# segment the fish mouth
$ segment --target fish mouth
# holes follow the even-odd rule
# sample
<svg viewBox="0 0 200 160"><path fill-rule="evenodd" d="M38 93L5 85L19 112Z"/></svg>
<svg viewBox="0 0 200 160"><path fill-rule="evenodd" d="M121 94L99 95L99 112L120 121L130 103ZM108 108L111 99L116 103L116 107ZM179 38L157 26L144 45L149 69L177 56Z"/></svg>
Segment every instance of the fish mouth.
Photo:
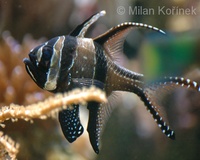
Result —
<svg viewBox="0 0 200 160"><path fill-rule="evenodd" d="M29 75L37 85L41 88L43 88L46 81L46 73L40 70L37 65L36 56L31 54L29 54L29 58L24 58L23 61L25 65L26 70Z"/></svg>
<svg viewBox="0 0 200 160"><path fill-rule="evenodd" d="M24 58L23 61L25 65L30 65L31 61L27 58Z"/></svg>
<svg viewBox="0 0 200 160"><path fill-rule="evenodd" d="M36 68L35 69L36 64L36 60L35 55L29 54L29 58L24 58L23 61L26 67L28 66L31 70L35 70Z"/></svg>
<svg viewBox="0 0 200 160"><path fill-rule="evenodd" d="M34 66L31 60L27 58L24 58L23 61L28 72L32 71L32 69L33 71L35 67Z"/></svg>
<svg viewBox="0 0 200 160"><path fill-rule="evenodd" d="M37 79L36 81L37 78L37 74L35 66L34 67L35 61L32 56L29 55L29 58L24 58L23 61L25 65L27 71L31 77L36 83Z"/></svg>

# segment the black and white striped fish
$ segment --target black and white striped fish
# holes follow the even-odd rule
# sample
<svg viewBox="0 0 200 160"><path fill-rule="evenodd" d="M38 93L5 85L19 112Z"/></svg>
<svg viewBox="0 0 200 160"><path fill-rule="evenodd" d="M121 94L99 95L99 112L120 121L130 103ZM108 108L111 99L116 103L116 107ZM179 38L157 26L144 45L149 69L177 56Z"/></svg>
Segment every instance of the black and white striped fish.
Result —
<svg viewBox="0 0 200 160"><path fill-rule="evenodd" d="M116 63L115 58L118 54L123 53L123 43L128 33L133 29L139 27L145 28L165 34L163 31L149 25L131 22L123 23L112 28L103 34L95 38L84 38L85 34L90 26L100 17L105 15L105 11L102 11L92 16L84 22L76 27L69 35L56 37L30 51L29 55L29 59L25 58L24 61L27 71L31 77L39 87L54 93L61 92L65 92L77 88L95 86L105 91L107 96L111 96L114 91L125 91L137 94L142 100L164 134L171 139L175 139L175 133L169 127L158 112L157 105L152 99L148 92L149 87L144 84L145 83L143 74L130 71ZM75 141L83 132L83 127L79 118L79 105L74 105L67 109L59 112L59 120L63 132L66 138L70 142ZM102 124L104 120L103 116L105 107L98 103L94 102L88 102L89 118L87 131L88 129L91 144L95 152L99 154L99 141ZM195 82L188 79L173 77L169 77L162 80L158 81L153 84L159 86L171 85L171 84L193 88L199 91L199 85Z"/></svg>

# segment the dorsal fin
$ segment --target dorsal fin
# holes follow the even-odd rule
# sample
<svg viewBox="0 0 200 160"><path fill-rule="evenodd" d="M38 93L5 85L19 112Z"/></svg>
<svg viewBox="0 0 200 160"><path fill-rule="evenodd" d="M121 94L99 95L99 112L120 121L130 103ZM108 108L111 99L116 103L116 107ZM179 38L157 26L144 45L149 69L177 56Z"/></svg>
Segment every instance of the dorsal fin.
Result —
<svg viewBox="0 0 200 160"><path fill-rule="evenodd" d="M84 37L86 32L87 32L88 28L102 16L103 16L107 13L104 11L105 10L101 11L93 15L81 24L76 27L69 35L74 36L80 37Z"/></svg>
<svg viewBox="0 0 200 160"><path fill-rule="evenodd" d="M112 57L113 60L117 60L117 58L119 55L119 54L123 53L123 44L126 37L130 31L136 27L136 28L140 27L141 28L145 28L150 29L157 32L164 34L165 34L165 32L157 28L150 25L145 24L141 23L130 22L127 22L120 24L112 28L103 34L93 39L96 42L104 46L104 48L108 54Z"/></svg>

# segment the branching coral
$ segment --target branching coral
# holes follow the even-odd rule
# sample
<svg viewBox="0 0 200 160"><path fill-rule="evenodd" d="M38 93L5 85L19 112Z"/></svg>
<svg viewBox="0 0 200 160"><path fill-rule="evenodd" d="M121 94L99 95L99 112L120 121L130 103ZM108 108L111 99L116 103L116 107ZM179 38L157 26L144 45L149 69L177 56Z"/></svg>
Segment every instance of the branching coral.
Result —
<svg viewBox="0 0 200 160"><path fill-rule="evenodd" d="M14 119L18 119L18 118L22 119L29 120L33 118L38 118L43 119L47 118L47 117L50 113L51 115L55 113L55 111L58 111L72 104L75 104L84 103L88 101L106 102L106 98L102 91L99 90L92 87L93 88L88 89L84 89L80 90L81 89L76 89L74 90L69 93L61 94L57 94L53 97L50 97L46 100L42 102L39 102L35 104L29 105L25 107L22 105L18 105L12 104L9 106L2 107L0 111L0 122L4 122L5 120Z"/></svg>
<svg viewBox="0 0 200 160"><path fill-rule="evenodd" d="M34 118L46 119L49 116L55 115L58 111L69 106L73 104L80 104L78 103L84 104L89 101L106 102L106 97L104 93L98 89L91 87L93 88L85 89L87 88L81 89L76 89L68 93L62 94L57 94L53 97L50 97L42 102L40 102L30 105L26 106L20 105L11 104L10 106L5 106L1 108L0 113L0 123L4 122L5 120L14 119L12 120L22 119L27 120L31 120ZM20 145L15 145L15 143L6 136L3 137L1 132L0 131L1 137L0 142L0 146L5 146L3 147L5 148L1 147L0 150L1 156L3 157L6 151L13 160L15 158L18 151L18 146Z"/></svg>
<svg viewBox="0 0 200 160"><path fill-rule="evenodd" d="M6 135L3 135L3 132L0 132L0 159L15 159L17 154L19 150L19 144L14 142L13 140Z"/></svg>

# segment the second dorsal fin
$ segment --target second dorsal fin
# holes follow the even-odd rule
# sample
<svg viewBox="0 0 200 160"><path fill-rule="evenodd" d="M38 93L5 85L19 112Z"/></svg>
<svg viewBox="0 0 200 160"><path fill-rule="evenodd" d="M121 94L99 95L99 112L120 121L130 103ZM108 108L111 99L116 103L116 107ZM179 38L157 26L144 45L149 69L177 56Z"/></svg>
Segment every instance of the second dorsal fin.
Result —
<svg viewBox="0 0 200 160"><path fill-rule="evenodd" d="M81 24L76 27L69 35L74 36L80 37L84 37L86 32L87 32L88 28L102 16L103 16L107 13L104 11L105 10L101 11L93 15Z"/></svg>
<svg viewBox="0 0 200 160"><path fill-rule="evenodd" d="M104 48L109 55L110 57L111 55L112 59L117 61L119 54L123 53L123 47L124 41L126 37L131 30L135 28L143 28L150 29L157 32L164 34L165 34L165 32L157 28L150 25L145 24L141 23L130 22L127 22L120 24L112 28L106 32L99 36L93 39L96 42L104 46Z"/></svg>

